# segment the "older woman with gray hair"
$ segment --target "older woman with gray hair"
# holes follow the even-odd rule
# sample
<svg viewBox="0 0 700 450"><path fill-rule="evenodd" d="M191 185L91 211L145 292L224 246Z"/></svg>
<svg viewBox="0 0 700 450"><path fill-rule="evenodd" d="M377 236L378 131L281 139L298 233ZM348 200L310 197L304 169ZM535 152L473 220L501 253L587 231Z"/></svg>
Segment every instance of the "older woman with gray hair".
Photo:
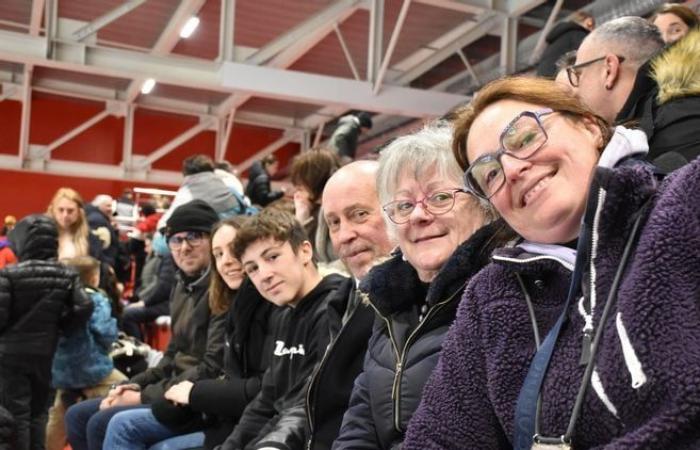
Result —
<svg viewBox="0 0 700 450"><path fill-rule="evenodd" d="M422 388L437 362L443 338L454 318L459 300L470 278L487 263L492 249L500 241L495 237L498 224L487 225L493 217L476 199L462 188L462 173L451 151L451 125L436 122L411 135L398 138L382 152L377 179L378 192L390 233L397 239L400 248L390 259L372 270L359 286L362 296L374 307L376 318L362 372L356 380L349 406L333 449L395 449L401 444L408 421L419 404Z"/></svg>

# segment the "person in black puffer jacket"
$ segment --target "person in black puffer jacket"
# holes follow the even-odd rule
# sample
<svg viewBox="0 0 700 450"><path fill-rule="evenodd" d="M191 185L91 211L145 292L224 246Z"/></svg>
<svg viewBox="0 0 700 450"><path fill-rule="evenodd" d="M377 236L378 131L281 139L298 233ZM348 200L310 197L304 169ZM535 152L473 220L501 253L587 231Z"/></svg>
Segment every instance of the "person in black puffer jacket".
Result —
<svg viewBox="0 0 700 450"><path fill-rule="evenodd" d="M581 43L584 39L594 27L595 23L594 18L581 10L571 15L569 19L561 22L553 27L546 37L546 41L548 45L543 52L537 67L537 76L553 78L558 72L556 65L557 60L567 52L578 49Z"/></svg>
<svg viewBox="0 0 700 450"><path fill-rule="evenodd" d="M47 413L52 359L61 330L69 330L84 325L92 313L93 303L83 292L77 273L56 261L58 253L58 233L56 223L49 217L42 215L31 215L21 220L9 235L10 243L20 263L0 271L0 404L14 416L16 422L17 438L15 449L43 449Z"/></svg>
<svg viewBox="0 0 700 450"><path fill-rule="evenodd" d="M273 155L269 155L259 161L256 161L251 167L249 173L249 180L245 191L245 195L250 198L251 202L264 207L276 200L284 196L284 192L271 190L270 177L275 174L279 163Z"/></svg>

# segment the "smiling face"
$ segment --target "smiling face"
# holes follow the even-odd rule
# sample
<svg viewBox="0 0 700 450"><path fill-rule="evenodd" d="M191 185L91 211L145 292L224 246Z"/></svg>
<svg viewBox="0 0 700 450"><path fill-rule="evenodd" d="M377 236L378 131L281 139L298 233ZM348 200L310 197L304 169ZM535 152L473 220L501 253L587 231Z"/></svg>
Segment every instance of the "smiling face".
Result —
<svg viewBox="0 0 700 450"><path fill-rule="evenodd" d="M659 30L661 33L663 41L667 44L674 43L683 37L688 33L689 29L688 25L679 17L672 13L665 13L663 14L659 14L655 19L653 23Z"/></svg>
<svg viewBox="0 0 700 450"><path fill-rule="evenodd" d="M233 226L227 225L222 225L215 233L212 237L212 255L214 259L217 271L220 275L227 286L232 290L237 290L240 286L244 277L241 263L233 256L231 245L236 235L236 230Z"/></svg>
<svg viewBox="0 0 700 450"><path fill-rule="evenodd" d="M457 193L455 199L455 205L451 211L436 216L425 210L422 204L418 203L410 214L407 222L400 225L394 225L399 245L405 258L416 270L422 282L430 282L440 270L456 248L484 224L484 214L473 198L464 193ZM418 180L413 176L414 170L406 168L399 177L393 197L393 201L404 200L415 202L440 191L450 191L460 187L461 181L446 179L433 169L424 171L422 179Z"/></svg>
<svg viewBox="0 0 700 450"><path fill-rule="evenodd" d="M346 167L334 175L328 182L323 192L322 203L325 221L328 225L330 238L335 252L354 276L359 279L365 276L378 259L390 253L392 245L388 236L378 199L375 186L376 165L373 166L366 162L359 162Z"/></svg>
<svg viewBox="0 0 700 450"><path fill-rule="evenodd" d="M53 207L53 215L61 231L69 231L78 221L80 216L80 207L77 202L64 197L62 197L56 201Z"/></svg>
<svg viewBox="0 0 700 450"><path fill-rule="evenodd" d="M309 265L313 265L311 244L305 240L294 253L290 243L277 241L272 238L266 238L255 241L246 248L241 257L244 270L259 292L265 299L278 306L293 306L314 288L318 280L311 272L315 272L315 268L309 271Z"/></svg>
<svg viewBox="0 0 700 450"><path fill-rule="evenodd" d="M211 244L209 235L203 234L203 238L194 245L185 240L178 249L171 248L173 259L177 267L188 276L194 276L206 268L210 262L210 258ZM184 238L189 232L179 232L173 236Z"/></svg>
<svg viewBox="0 0 700 450"><path fill-rule="evenodd" d="M540 243L565 243L577 237L588 194L590 179L599 157L597 149L602 142L601 130L592 122L586 119L576 122L556 112L543 117L542 122L548 138L544 145L527 160L519 160L506 155L501 157L505 178L504 186L489 200L510 226L519 234L528 240ZM500 147L499 138L501 132L515 116L524 111L536 111L542 109L544 105L536 105L512 100L501 100L485 108L472 124L467 143L467 155L470 163L485 154L494 152Z"/></svg>

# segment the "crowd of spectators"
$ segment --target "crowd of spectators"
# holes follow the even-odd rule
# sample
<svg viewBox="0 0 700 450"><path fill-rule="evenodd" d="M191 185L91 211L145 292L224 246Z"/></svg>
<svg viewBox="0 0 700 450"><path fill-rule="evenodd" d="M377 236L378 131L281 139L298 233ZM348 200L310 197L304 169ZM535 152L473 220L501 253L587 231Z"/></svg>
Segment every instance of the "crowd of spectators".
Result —
<svg viewBox="0 0 700 450"><path fill-rule="evenodd" d="M100 194L87 204L75 188L57 189L44 214L5 218L0 235L0 449L193 449L246 450L623 448L628 449L700 449L700 68L700 20L690 8L671 3L649 17L620 17L598 25L592 15L580 11L553 27L537 73L500 78L483 86L469 104L383 145L378 160L355 160L359 135L373 124L364 111L342 117L326 148L313 148L293 158L288 172L291 189L273 190L279 162L271 154L252 164L245 188L230 165L198 154L183 160L183 180L170 204ZM146 341L150 322L169 315L170 340L162 355L133 373L120 373L112 354L118 340ZM128 234L120 230L115 215L134 213L140 211Z"/></svg>

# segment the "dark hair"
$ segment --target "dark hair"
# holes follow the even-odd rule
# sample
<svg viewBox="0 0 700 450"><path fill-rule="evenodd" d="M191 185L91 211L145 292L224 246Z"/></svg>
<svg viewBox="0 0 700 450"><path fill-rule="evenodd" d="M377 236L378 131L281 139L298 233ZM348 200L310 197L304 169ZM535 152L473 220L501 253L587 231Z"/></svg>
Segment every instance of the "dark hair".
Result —
<svg viewBox="0 0 700 450"><path fill-rule="evenodd" d="M144 217L147 217L157 212L156 208L153 202L149 201L143 201L145 202L141 202L139 206Z"/></svg>
<svg viewBox="0 0 700 450"><path fill-rule="evenodd" d="M672 14L676 16L684 22L690 29L700 26L700 19L691 8L681 4L669 4L667 3L658 8L654 13L650 19L650 23L653 23L660 14Z"/></svg>
<svg viewBox="0 0 700 450"><path fill-rule="evenodd" d="M234 169L231 163L227 161L223 160L215 163L214 164L215 169L219 169L230 173L234 173Z"/></svg>
<svg viewBox="0 0 700 450"><path fill-rule="evenodd" d="M296 156L292 163L290 172L292 185L301 185L308 189L311 195L310 201L313 203L320 199L327 181L335 171L341 167L340 161L336 153L325 149L312 149Z"/></svg>
<svg viewBox="0 0 700 450"><path fill-rule="evenodd" d="M93 278L100 273L100 262L96 259L90 256L75 256L77 257L66 258L61 260L62 263L75 269L78 273L83 285L93 287L91 283Z"/></svg>
<svg viewBox="0 0 700 450"><path fill-rule="evenodd" d="M357 112L356 116L358 119L361 127L364 128L371 129L373 126L371 115L368 113L363 111L358 113Z"/></svg>
<svg viewBox="0 0 700 450"><path fill-rule="evenodd" d="M269 154L262 158L260 161L263 167L265 168L277 162L277 159L274 154Z"/></svg>
<svg viewBox="0 0 700 450"><path fill-rule="evenodd" d="M464 109L454 123L454 130L452 147L454 155L462 169L466 170L469 165L467 154L467 141L471 127L475 119L489 106L501 100L514 100L543 106L562 113L575 120L579 120L585 117L592 119L601 131L603 139L603 145L607 145L612 135L612 130L603 118L596 114L565 86L552 80L543 78L525 77L505 77L504 78L490 82L476 95L468 107Z"/></svg>
<svg viewBox="0 0 700 450"><path fill-rule="evenodd" d="M245 221L238 230L233 246L233 252L236 258L240 260L249 246L258 241L270 238L279 242L289 242L295 254L303 243L309 240L303 227L295 218L292 214L277 208L265 208L257 216L252 216Z"/></svg>
<svg viewBox="0 0 700 450"><path fill-rule="evenodd" d="M215 314L221 314L225 312L229 309L232 298L234 292L228 287L221 276L215 268L210 275L209 294L209 306L211 311ZM210 236L213 238L216 233L224 226L230 226L237 230L239 230L244 219L240 217L231 217L217 222L212 228ZM232 248L233 243L230 244ZM212 254L212 261L214 260Z"/></svg>
<svg viewBox="0 0 700 450"><path fill-rule="evenodd" d="M202 154L198 154L189 157L183 160L182 172L184 176L193 175L198 173L207 172L214 172L214 163L210 157L206 155Z"/></svg>

